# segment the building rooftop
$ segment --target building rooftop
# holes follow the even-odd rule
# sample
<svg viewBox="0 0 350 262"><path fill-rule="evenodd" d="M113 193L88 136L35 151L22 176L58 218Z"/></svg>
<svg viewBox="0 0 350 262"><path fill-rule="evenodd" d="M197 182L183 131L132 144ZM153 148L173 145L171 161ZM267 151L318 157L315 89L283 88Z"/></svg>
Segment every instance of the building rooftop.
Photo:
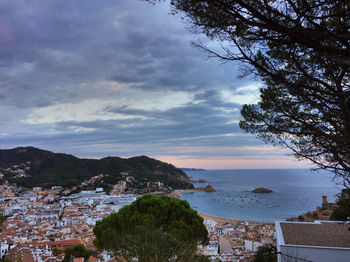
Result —
<svg viewBox="0 0 350 262"><path fill-rule="evenodd" d="M333 247L337 247L350 248L350 223L327 222L317 221L313 223L286 222L280 222L280 225L282 232L285 244L315 246Z"/></svg>

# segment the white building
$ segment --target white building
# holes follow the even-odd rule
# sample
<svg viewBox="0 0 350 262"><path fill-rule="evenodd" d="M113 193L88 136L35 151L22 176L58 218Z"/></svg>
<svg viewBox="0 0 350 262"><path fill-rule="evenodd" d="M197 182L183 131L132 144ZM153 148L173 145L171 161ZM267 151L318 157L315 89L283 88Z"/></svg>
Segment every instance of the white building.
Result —
<svg viewBox="0 0 350 262"><path fill-rule="evenodd" d="M100 193L104 192L104 189L102 188L96 188L95 193Z"/></svg>
<svg viewBox="0 0 350 262"><path fill-rule="evenodd" d="M260 246L262 246L264 245L260 242L253 241L249 240L245 240L245 250L250 251L252 251L257 252Z"/></svg>
<svg viewBox="0 0 350 262"><path fill-rule="evenodd" d="M277 240L278 262L294 261L299 262L311 261L320 262L346 262L350 261L350 223L330 221L300 222L278 221L276 223Z"/></svg>
<svg viewBox="0 0 350 262"><path fill-rule="evenodd" d="M4 258L4 257L8 251L9 250L9 246L6 242L6 241L4 242L0 242L0 259Z"/></svg>

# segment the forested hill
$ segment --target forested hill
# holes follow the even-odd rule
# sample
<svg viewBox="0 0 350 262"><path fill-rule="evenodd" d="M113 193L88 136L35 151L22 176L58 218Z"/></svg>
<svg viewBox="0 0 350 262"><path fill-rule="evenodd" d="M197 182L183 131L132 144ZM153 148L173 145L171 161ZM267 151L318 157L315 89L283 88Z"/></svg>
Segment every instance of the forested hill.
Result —
<svg viewBox="0 0 350 262"><path fill-rule="evenodd" d="M0 150L0 171L4 176L3 180L7 180L11 182L15 182L21 186L30 187L36 186L49 187L56 185L66 186L67 187L76 185L87 179L100 174L104 174L104 182L112 185L117 183L126 174L133 177L135 181L135 187L141 187L146 186L148 182L160 182L167 186L174 188L192 188L193 186L185 173L181 170L169 164L144 156L134 157L126 159L118 157L108 157L100 159L81 159L71 155L47 151L32 147L19 147L17 148Z"/></svg>

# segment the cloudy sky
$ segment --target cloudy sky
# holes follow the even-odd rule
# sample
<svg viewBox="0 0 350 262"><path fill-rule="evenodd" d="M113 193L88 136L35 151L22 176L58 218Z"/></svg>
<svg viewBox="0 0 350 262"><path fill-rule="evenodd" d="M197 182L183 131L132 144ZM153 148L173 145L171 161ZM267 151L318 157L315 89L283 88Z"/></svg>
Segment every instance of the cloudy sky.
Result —
<svg viewBox="0 0 350 262"><path fill-rule="evenodd" d="M199 38L187 30L189 25L184 23L179 16L170 15L169 3L151 4L137 0L64 0L2 0L0 5L0 148L30 145L57 152L65 152L81 157L101 158L108 155L127 157L138 155L147 155L183 167L222 168L250 168L301 167L306 165L288 156L288 152L263 143L239 129L240 110L243 103L255 103L258 98L258 91L262 84L256 79L239 79L239 65L234 63L222 63L192 46L191 42ZM216 48L216 43L206 42L211 48Z"/></svg>

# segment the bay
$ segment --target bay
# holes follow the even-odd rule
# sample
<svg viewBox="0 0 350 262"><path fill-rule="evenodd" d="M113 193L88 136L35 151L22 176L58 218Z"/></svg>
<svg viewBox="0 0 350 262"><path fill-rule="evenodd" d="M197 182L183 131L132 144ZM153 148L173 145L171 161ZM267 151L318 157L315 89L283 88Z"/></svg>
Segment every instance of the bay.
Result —
<svg viewBox="0 0 350 262"><path fill-rule="evenodd" d="M217 170L195 171L186 171L186 174L194 180L202 179L206 180L206 183L195 183L195 188L209 184L213 186L216 192L197 192L180 194L181 199L187 200L194 209L207 214L222 217L248 221L269 222L273 222L277 220L285 220L291 217L299 216L300 214L315 210L317 206L321 206L322 202L322 196L326 194L329 202L334 202L337 194L341 191L341 187L336 185L332 180L332 175L326 171L314 172L307 169L236 169L232 170ZM250 192L258 187L264 187L272 190L272 193L264 194L259 194Z"/></svg>

